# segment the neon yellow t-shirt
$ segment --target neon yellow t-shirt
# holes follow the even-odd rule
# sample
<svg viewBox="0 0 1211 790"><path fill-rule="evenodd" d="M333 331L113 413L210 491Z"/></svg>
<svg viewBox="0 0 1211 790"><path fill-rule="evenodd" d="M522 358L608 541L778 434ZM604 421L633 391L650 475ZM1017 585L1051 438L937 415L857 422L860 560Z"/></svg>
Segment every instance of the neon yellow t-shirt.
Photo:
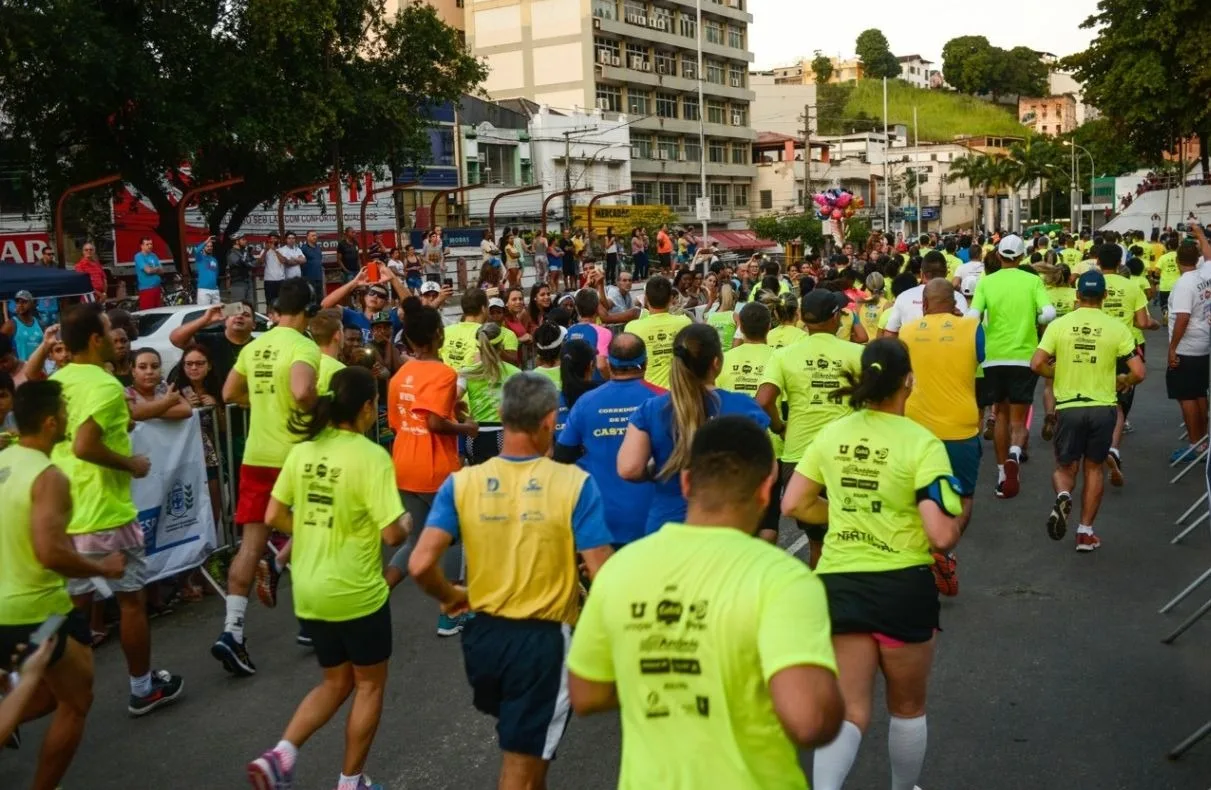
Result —
<svg viewBox="0 0 1211 790"><path fill-rule="evenodd" d="M318 370L316 387L318 396L326 394L330 391L330 383L333 376L339 371L346 367L343 363L325 354L321 354Z"/></svg>
<svg viewBox="0 0 1211 790"><path fill-rule="evenodd" d="M53 614L68 614L72 609L72 602L68 595L65 577L44 567L38 560L34 551L31 527L32 489L38 477L52 465L51 459L41 451L14 444L0 452L0 512L5 516L0 521L0 625L11 626L40 624Z"/></svg>
<svg viewBox="0 0 1211 790"><path fill-rule="evenodd" d="M280 468L293 445L300 438L287 428L290 418L298 408L290 388L291 368L296 363L304 363L319 372L322 356L317 345L309 338L296 330L284 327L275 327L243 347L233 368L247 379L250 406L249 431L243 462L252 466Z"/></svg>
<svg viewBox="0 0 1211 790"><path fill-rule="evenodd" d="M944 445L928 429L905 417L865 408L830 424L816 436L795 471L827 487L829 504L829 527L817 573L889 571L934 564L918 507L917 492L941 481L940 490L947 513L958 514L962 506L952 484L952 469Z"/></svg>
<svg viewBox="0 0 1211 790"><path fill-rule="evenodd" d="M859 321L867 333L869 339L875 339L883 317L891 305L889 300L883 299L877 302L863 302L858 305L857 314Z"/></svg>
<svg viewBox="0 0 1211 790"><path fill-rule="evenodd" d="M853 342L853 330L854 326L860 323L856 314L848 308L844 308L841 312L841 316L836 335L840 339L849 342Z"/></svg>
<svg viewBox="0 0 1211 790"><path fill-rule="evenodd" d="M465 378L466 394L470 416L474 421L482 423L500 423L500 406L504 382L521 371L518 368L506 362L501 362L502 375L499 383L494 385L487 378L468 374L467 368L459 372L460 378Z"/></svg>
<svg viewBox="0 0 1211 790"><path fill-rule="evenodd" d="M1160 256L1157 264L1160 274L1159 289L1162 293L1171 291L1181 274L1177 261L1177 255L1176 251L1169 251Z"/></svg>
<svg viewBox="0 0 1211 790"><path fill-rule="evenodd" d="M745 394L755 399L760 384L764 377L767 365L775 350L766 344L744 343L739 346L725 350L722 368L716 380L716 386L722 389ZM776 456L782 452L782 439L774 433L769 434ZM780 397L776 402L779 409L782 401Z"/></svg>
<svg viewBox="0 0 1211 790"><path fill-rule="evenodd" d="M947 264L947 279L953 279L957 270L963 263L963 261L955 255L944 252L943 255Z"/></svg>
<svg viewBox="0 0 1211 790"><path fill-rule="evenodd" d="M575 632L567 662L569 671L592 682L615 683L621 710L623 741L619 790L726 788L730 790L805 790L808 786L796 753L775 715L768 688L771 677L788 667L810 665L836 672L824 586L803 564L776 548L737 530L668 523L659 531L628 546L607 563L596 578Z"/></svg>
<svg viewBox="0 0 1211 790"><path fill-rule="evenodd" d="M312 441L300 442L292 447L272 491L272 498L293 509L293 541L291 574L295 612L299 618L341 622L373 614L386 603L389 591L382 573L382 529L396 521L403 513L391 458L386 450L360 434L332 428Z"/></svg>
<svg viewBox="0 0 1211 790"><path fill-rule="evenodd" d="M770 347L775 349L779 349L798 344L806 340L808 336L806 332L798 327L790 324L784 324L770 330L767 336L767 342Z"/></svg>
<svg viewBox="0 0 1211 790"><path fill-rule="evenodd" d="M1047 294L1056 312L1058 318L1069 313L1074 309L1076 296L1074 288L1065 285L1063 286L1046 286Z"/></svg>
<svg viewBox="0 0 1211 790"><path fill-rule="evenodd" d="M1082 252L1075 247L1066 247L1058 253L1063 263L1069 266L1070 271L1081 262L1083 256Z"/></svg>
<svg viewBox="0 0 1211 790"><path fill-rule="evenodd" d="M473 362L473 358L478 352L477 334L482 324L469 321L461 321L444 329L444 340L440 353L442 361L456 370L470 366Z"/></svg>
<svg viewBox="0 0 1211 790"><path fill-rule="evenodd" d="M515 352L519 351L519 339L515 332L506 327L501 326L501 346L504 351Z"/></svg>
<svg viewBox="0 0 1211 790"><path fill-rule="evenodd" d="M1164 245L1158 242L1149 242L1147 246L1149 269L1151 271L1157 270L1160 258L1164 255L1165 251Z"/></svg>
<svg viewBox="0 0 1211 790"><path fill-rule="evenodd" d="M62 394L67 410L66 439L55 446L51 458L71 482L72 512L68 534L86 534L125 526L136 519L137 513L131 494L131 475L127 472L104 467L76 458L72 449L76 432L90 417L101 430L103 444L112 451L123 456L133 455L129 431L130 413L123 387L117 379L97 365L71 363L56 371L51 378L62 384Z"/></svg>
<svg viewBox="0 0 1211 790"><path fill-rule="evenodd" d="M733 347L737 326L734 311L716 311L707 314L706 320L717 332L720 338L721 346L725 352Z"/></svg>
<svg viewBox="0 0 1211 790"><path fill-rule="evenodd" d="M776 386L789 406L785 444L781 459L788 462L797 462L818 433L827 425L852 411L847 402L835 403L827 396L844 386L846 371L856 376L860 373L862 347L825 333L805 334L805 340L775 353L767 364L763 382Z"/></svg>
<svg viewBox="0 0 1211 790"><path fill-rule="evenodd" d="M980 279L971 303L971 309L979 313L986 313L986 366L998 364L1027 365L1038 341L1037 314L1050 303L1042 279L1036 275L1016 268L1003 268Z"/></svg>
<svg viewBox="0 0 1211 790"><path fill-rule="evenodd" d="M1147 298L1134 282L1118 274L1105 274L1106 294L1101 310L1119 321L1129 330L1137 343L1144 342L1143 332L1134 326L1135 314L1139 309L1146 308Z"/></svg>
<svg viewBox="0 0 1211 790"><path fill-rule="evenodd" d="M537 364L532 371L548 378L555 384L557 391L562 391L561 367L558 365L548 368Z"/></svg>
<svg viewBox="0 0 1211 790"><path fill-rule="evenodd" d="M1113 406L1117 405L1116 384L1116 364L1118 359L1133 354L1135 347L1134 338L1122 323L1101 309L1082 307L1051 323L1037 346L1056 359L1054 386L1057 410L1089 406Z"/></svg>
<svg viewBox="0 0 1211 790"><path fill-rule="evenodd" d="M652 313L646 317L634 320L626 324L624 331L638 335L645 343L648 363L645 374L645 380L662 388L668 389L674 339L679 331L693 322L688 316L665 313Z"/></svg>

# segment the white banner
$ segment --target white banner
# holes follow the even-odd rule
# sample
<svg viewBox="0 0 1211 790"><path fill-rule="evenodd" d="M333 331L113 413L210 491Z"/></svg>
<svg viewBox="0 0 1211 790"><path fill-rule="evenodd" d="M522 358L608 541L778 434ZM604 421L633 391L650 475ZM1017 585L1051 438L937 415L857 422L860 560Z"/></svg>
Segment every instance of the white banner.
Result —
<svg viewBox="0 0 1211 790"><path fill-rule="evenodd" d="M155 420L138 423L132 435L133 452L150 458L151 468L147 477L132 481L132 495L144 536L149 581L159 580L200 565L216 546L216 532L208 486L199 415L195 412L188 420L173 421Z"/></svg>

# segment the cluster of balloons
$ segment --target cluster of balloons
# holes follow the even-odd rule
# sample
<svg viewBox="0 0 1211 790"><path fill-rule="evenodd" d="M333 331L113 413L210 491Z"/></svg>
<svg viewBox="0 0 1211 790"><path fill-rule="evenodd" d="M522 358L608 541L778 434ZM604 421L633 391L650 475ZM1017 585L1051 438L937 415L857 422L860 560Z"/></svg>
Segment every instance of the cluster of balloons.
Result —
<svg viewBox="0 0 1211 790"><path fill-rule="evenodd" d="M813 195L813 200L817 209L817 217L822 220L839 220L852 218L858 209L865 207L864 199L843 188L832 188Z"/></svg>

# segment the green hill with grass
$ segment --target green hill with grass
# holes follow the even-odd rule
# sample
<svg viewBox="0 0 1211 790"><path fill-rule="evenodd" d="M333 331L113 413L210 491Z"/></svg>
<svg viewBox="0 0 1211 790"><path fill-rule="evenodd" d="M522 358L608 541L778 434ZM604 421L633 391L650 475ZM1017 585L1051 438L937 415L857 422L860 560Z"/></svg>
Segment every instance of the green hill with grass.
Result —
<svg viewBox="0 0 1211 790"><path fill-rule="evenodd" d="M941 90L920 89L898 80L888 80L888 123L907 125L911 141L913 130L913 107L917 107L919 137L921 141L948 142L959 136L994 135L1025 135L1027 128L1020 124L1010 109L967 95ZM878 80L862 80L855 83L822 86L818 93L820 128L822 134L843 134L857 131L882 130L882 82Z"/></svg>

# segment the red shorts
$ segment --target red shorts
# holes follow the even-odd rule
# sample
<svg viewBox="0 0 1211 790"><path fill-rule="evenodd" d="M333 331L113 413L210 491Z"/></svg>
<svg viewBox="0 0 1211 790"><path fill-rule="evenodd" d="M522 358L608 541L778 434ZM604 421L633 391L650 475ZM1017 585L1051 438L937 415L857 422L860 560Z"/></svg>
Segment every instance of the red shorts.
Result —
<svg viewBox="0 0 1211 790"><path fill-rule="evenodd" d="M243 464L240 468L236 510L234 520L237 525L265 523L265 518L272 490L280 474L281 469Z"/></svg>
<svg viewBox="0 0 1211 790"><path fill-rule="evenodd" d="M138 291L138 301L139 309L143 310L161 307L163 306L163 294L160 287Z"/></svg>

